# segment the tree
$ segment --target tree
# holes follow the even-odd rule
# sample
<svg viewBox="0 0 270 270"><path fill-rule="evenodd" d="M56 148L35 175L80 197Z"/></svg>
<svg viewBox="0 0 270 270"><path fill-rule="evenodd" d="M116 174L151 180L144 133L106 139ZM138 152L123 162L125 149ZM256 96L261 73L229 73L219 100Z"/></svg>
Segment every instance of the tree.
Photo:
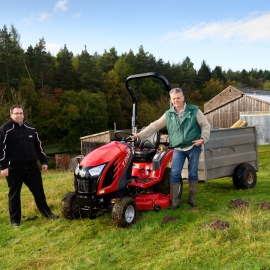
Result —
<svg viewBox="0 0 270 270"><path fill-rule="evenodd" d="M263 89L266 90L270 90L270 81L266 81L263 86Z"/></svg>
<svg viewBox="0 0 270 270"><path fill-rule="evenodd" d="M41 38L34 48L34 55L35 59L34 64L34 69L35 77L38 78L36 82L37 84L37 86L42 87L44 86L44 70L46 66L46 43L44 39L45 38Z"/></svg>
<svg viewBox="0 0 270 270"><path fill-rule="evenodd" d="M164 94L165 93L164 86L164 85L159 82L161 81L157 81L150 78L145 78L147 79L143 79L138 87L137 91L138 93L142 93L147 99L147 102L152 103L153 103L160 98L160 96Z"/></svg>
<svg viewBox="0 0 270 270"><path fill-rule="evenodd" d="M108 53L106 49L103 54L100 58L99 61L100 61L99 66L101 68L102 72L104 72L106 73L113 69L114 65L118 59L117 50L116 52L115 47L112 47L109 51Z"/></svg>
<svg viewBox="0 0 270 270"><path fill-rule="evenodd" d="M166 95L159 96L161 97L156 101L154 105L155 107L156 112L156 116L157 118L162 116L163 113L170 108L170 97L167 93Z"/></svg>
<svg viewBox="0 0 270 270"><path fill-rule="evenodd" d="M8 90L12 87L18 87L20 74L23 67L23 61L21 60L22 50L20 46L20 37L17 31L12 24L11 29L9 33L5 25L4 25L3 29L0 30L0 80L1 84L6 86Z"/></svg>
<svg viewBox="0 0 270 270"><path fill-rule="evenodd" d="M12 104L6 103L2 104L1 103L0 110L0 121L1 125L9 119L9 112L11 105Z"/></svg>
<svg viewBox="0 0 270 270"><path fill-rule="evenodd" d="M211 99L222 91L224 88L223 84L218 80L211 78L207 83L206 81L204 87L202 91L202 95L204 100L207 101Z"/></svg>
<svg viewBox="0 0 270 270"><path fill-rule="evenodd" d="M135 72L134 68L135 69L136 62L136 58L132 50L131 50L127 53L129 54L125 54L122 56L125 56L126 60L127 63L133 68L133 72Z"/></svg>
<svg viewBox="0 0 270 270"><path fill-rule="evenodd" d="M19 102L13 102L19 104L20 104L24 106L25 115L30 122L33 122L33 116L32 114L35 107L37 103L37 94L36 96L34 81L31 79L26 78L22 78L20 82L19 89L19 94L20 98Z"/></svg>
<svg viewBox="0 0 270 270"><path fill-rule="evenodd" d="M52 53L48 52L47 51L45 59L46 63L46 66L44 66L43 73L44 74L43 81L43 85L49 85L53 88L57 87L56 78L56 64L55 57L50 54Z"/></svg>
<svg viewBox="0 0 270 270"><path fill-rule="evenodd" d="M113 69L118 75L120 83L121 82L125 82L128 76L132 75L133 71L132 67L127 63L126 58L125 56L121 56L116 62Z"/></svg>
<svg viewBox="0 0 270 270"><path fill-rule="evenodd" d="M193 66L194 66L189 57L186 57L181 64L179 68L180 73L180 77L181 79L179 83L183 91L186 98L189 98L190 95L195 88L196 72L196 71Z"/></svg>
<svg viewBox="0 0 270 270"><path fill-rule="evenodd" d="M149 54L149 56L147 58L147 66L148 72L157 72L162 73L163 71L163 67L162 65L158 66L158 64L154 56L152 55L154 54ZM161 58L162 63L163 65L163 62Z"/></svg>
<svg viewBox="0 0 270 270"><path fill-rule="evenodd" d="M241 83L243 87L244 87L250 86L250 79L246 70L244 69L243 69L240 74L239 76L239 80Z"/></svg>
<svg viewBox="0 0 270 270"><path fill-rule="evenodd" d="M171 79L167 78L171 84L177 84L179 85L182 80L180 65L179 63L177 64L172 64L170 70L170 78Z"/></svg>
<svg viewBox="0 0 270 270"><path fill-rule="evenodd" d="M203 60L200 69L198 70L197 79L197 88L202 89L205 83L206 82L207 82L211 79L212 75L210 68L206 63L205 60Z"/></svg>
<svg viewBox="0 0 270 270"><path fill-rule="evenodd" d="M237 82L235 81L231 81L233 80L228 79L225 84L224 87L225 88L229 86L236 86L237 84Z"/></svg>
<svg viewBox="0 0 270 270"><path fill-rule="evenodd" d="M74 88L74 68L72 64L73 53L68 50L65 43L63 50L61 48L59 53L58 53L56 57L57 63L57 71L58 83L58 87L60 87L64 90L70 89Z"/></svg>
<svg viewBox="0 0 270 270"><path fill-rule="evenodd" d="M107 124L110 129L114 129L114 123L116 123L118 127L118 129L125 128L127 123L125 117L124 119L124 114L123 110L121 106L121 101L119 83L119 78L117 73L113 70L112 70L107 73L109 74L104 74L104 79L102 83L102 91L105 93L107 105L108 119L108 124Z"/></svg>
<svg viewBox="0 0 270 270"><path fill-rule="evenodd" d="M108 118L107 113L107 107L104 94L102 93L90 93L85 90L78 92L72 90L68 90L70 91L65 91L61 98L60 105L60 111L57 118L58 122L58 127L60 128L63 138L63 142L66 148L74 150L80 148L80 137L103 131L107 129L107 122Z"/></svg>
<svg viewBox="0 0 270 270"><path fill-rule="evenodd" d="M38 44L36 44L34 48L30 45L24 53L24 58L26 69L28 76L34 80L37 89L42 88L47 84L54 86L55 82L54 83L55 71L55 63L54 58L51 54L46 52L46 44L44 38L40 39Z"/></svg>
<svg viewBox="0 0 270 270"><path fill-rule="evenodd" d="M94 92L98 91L97 90L97 84L95 76L95 63L93 58L88 52L85 45L85 48L79 56L78 54L78 85L79 89L83 89L90 90Z"/></svg>
<svg viewBox="0 0 270 270"><path fill-rule="evenodd" d="M216 80L218 79L219 80L223 83L225 83L226 80L222 70L222 67L218 66L216 66L214 70L212 72L212 78Z"/></svg>
<svg viewBox="0 0 270 270"><path fill-rule="evenodd" d="M163 95L159 97L159 98L155 103L151 104L147 101L143 101L138 103L138 122L139 128L141 128L145 126L147 126L152 122L156 120L162 116L170 107L170 100L169 95Z"/></svg>
<svg viewBox="0 0 270 270"><path fill-rule="evenodd" d="M203 100L205 100L203 96L202 95L199 90L195 90L190 96L190 98L192 102L193 103L198 104L196 105L202 104Z"/></svg>
<svg viewBox="0 0 270 270"><path fill-rule="evenodd" d="M137 111L138 124L139 128L141 128L149 125L149 124L157 119L156 111L155 106L145 101L143 101L138 104L138 113Z"/></svg>
<svg viewBox="0 0 270 270"><path fill-rule="evenodd" d="M270 80L270 71L269 70L265 70L263 73L263 77L264 81L269 80Z"/></svg>
<svg viewBox="0 0 270 270"><path fill-rule="evenodd" d="M144 51L144 49L142 45L139 48L139 50L135 57L136 61L134 69L134 72L137 74L141 73L145 73L149 71L148 68L148 55L149 53Z"/></svg>
<svg viewBox="0 0 270 270"><path fill-rule="evenodd" d="M239 72L240 71L237 71L235 72L230 69L228 69L228 70L225 74L226 81L227 80L236 81L238 80Z"/></svg>
<svg viewBox="0 0 270 270"><path fill-rule="evenodd" d="M38 107L36 111L36 120L35 124L38 130L39 130L39 134L42 139L43 142L52 143L60 141L59 139L62 138L61 129L60 131L57 117L60 111L60 106L58 101L54 99L52 95L46 95L38 100Z"/></svg>

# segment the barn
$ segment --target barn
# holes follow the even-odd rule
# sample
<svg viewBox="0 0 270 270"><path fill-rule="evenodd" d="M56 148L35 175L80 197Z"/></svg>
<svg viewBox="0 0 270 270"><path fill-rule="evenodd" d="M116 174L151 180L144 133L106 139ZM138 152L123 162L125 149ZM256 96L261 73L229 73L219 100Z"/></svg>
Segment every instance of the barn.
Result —
<svg viewBox="0 0 270 270"><path fill-rule="evenodd" d="M207 119L213 128L228 128L232 126L236 121L240 119L240 113L246 112L250 113L263 112L270 112L270 91L253 89L235 87L233 86L228 86L227 88L206 103L204 105L204 114Z"/></svg>
<svg viewBox="0 0 270 270"><path fill-rule="evenodd" d="M229 128L240 119L247 122L247 124L256 126L258 144L270 144L270 91L245 88L241 88L233 86L229 86L209 101L204 104L204 114L207 119L213 128Z"/></svg>

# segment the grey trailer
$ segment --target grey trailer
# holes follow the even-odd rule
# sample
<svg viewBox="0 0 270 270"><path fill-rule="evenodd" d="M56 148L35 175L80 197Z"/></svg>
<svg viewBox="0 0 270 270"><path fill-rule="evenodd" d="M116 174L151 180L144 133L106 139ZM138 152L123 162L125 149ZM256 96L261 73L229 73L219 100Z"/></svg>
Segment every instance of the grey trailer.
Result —
<svg viewBox="0 0 270 270"><path fill-rule="evenodd" d="M205 181L213 179L232 176L234 186L238 189L243 189L252 188L256 185L257 177L256 171L259 171L256 131L255 126L247 126L249 127L230 128L211 129L209 141L204 145L203 145L199 163L199 181ZM184 179L188 179L187 161L182 172L182 176Z"/></svg>

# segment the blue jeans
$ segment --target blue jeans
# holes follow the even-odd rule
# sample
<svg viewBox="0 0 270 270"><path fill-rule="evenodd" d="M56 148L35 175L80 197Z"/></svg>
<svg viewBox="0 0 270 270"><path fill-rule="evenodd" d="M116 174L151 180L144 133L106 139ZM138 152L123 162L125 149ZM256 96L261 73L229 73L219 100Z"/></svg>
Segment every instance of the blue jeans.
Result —
<svg viewBox="0 0 270 270"><path fill-rule="evenodd" d="M180 183L182 180L182 170L186 159L187 157L188 163L188 179L198 181L198 169L199 159L201 151L201 146L196 146L194 145L190 150L186 151L182 151L175 149L174 149L171 167L170 183Z"/></svg>

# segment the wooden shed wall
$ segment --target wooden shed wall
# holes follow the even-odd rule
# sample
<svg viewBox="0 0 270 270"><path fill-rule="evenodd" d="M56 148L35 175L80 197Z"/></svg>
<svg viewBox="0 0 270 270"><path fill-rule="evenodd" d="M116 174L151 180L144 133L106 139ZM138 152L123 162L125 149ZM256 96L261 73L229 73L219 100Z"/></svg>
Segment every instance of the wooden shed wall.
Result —
<svg viewBox="0 0 270 270"><path fill-rule="evenodd" d="M214 109L205 113L205 116L211 125L212 128L228 128L232 126L236 121L240 119L240 112L253 111L270 111L270 103L263 101L247 95L243 95L243 96Z"/></svg>
<svg viewBox="0 0 270 270"><path fill-rule="evenodd" d="M217 108L230 102L235 99L242 97L245 94L232 86L229 86L221 92L206 103L204 105L204 111L205 113Z"/></svg>

